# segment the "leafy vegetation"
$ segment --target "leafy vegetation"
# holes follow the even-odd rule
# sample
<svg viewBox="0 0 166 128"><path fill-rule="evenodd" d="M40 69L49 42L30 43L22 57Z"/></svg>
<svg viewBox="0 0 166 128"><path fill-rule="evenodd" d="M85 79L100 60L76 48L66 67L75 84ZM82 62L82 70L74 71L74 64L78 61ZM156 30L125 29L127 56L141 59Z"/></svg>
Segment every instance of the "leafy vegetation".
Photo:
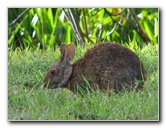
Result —
<svg viewBox="0 0 166 128"><path fill-rule="evenodd" d="M131 49L140 57L144 64L145 68L147 72L147 80L142 91L137 92L133 91L129 92L124 92L117 94L113 92L107 92L95 91L91 93L84 94L84 98L80 95L75 95L68 90L64 89L56 89L54 90L42 89L42 80L44 75L46 71L50 66L54 60L57 60L60 54L58 46L55 51L53 49L44 51L40 49L27 49L21 50L18 48L15 50L10 49L8 52L8 119L11 120L159 120L159 108L158 89L159 91L158 82L158 44L151 45L153 44L144 45L141 50L135 43L123 44ZM77 46L77 50L76 55L74 59L76 60L82 56L85 52L87 48Z"/></svg>
<svg viewBox="0 0 166 128"><path fill-rule="evenodd" d="M9 34L8 47L13 48L21 47L22 49L27 47L32 48L37 48L48 49L53 48L58 45L62 42L70 43L71 42L82 44L88 44L86 45L95 44L101 42L110 41L114 41L120 44L123 42L132 42L139 43L140 46L145 43L158 43L158 8L135 8L131 9L125 8L76 8L72 9L68 8L33 8L28 10L16 23L12 24L19 15L27 9L21 8L8 8L8 22L9 26L8 28Z"/></svg>

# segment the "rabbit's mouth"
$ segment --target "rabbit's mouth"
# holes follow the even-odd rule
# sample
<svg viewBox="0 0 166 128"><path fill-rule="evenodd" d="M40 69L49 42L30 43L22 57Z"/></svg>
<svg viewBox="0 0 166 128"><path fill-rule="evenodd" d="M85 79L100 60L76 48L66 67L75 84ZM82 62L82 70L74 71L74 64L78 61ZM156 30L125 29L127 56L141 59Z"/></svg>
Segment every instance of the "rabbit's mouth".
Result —
<svg viewBox="0 0 166 128"><path fill-rule="evenodd" d="M61 87L57 84L49 84L48 87L46 86L48 89L55 89Z"/></svg>
<svg viewBox="0 0 166 128"><path fill-rule="evenodd" d="M49 84L48 89L52 89L61 88L65 86L65 83L63 82L59 82L61 83L55 83Z"/></svg>

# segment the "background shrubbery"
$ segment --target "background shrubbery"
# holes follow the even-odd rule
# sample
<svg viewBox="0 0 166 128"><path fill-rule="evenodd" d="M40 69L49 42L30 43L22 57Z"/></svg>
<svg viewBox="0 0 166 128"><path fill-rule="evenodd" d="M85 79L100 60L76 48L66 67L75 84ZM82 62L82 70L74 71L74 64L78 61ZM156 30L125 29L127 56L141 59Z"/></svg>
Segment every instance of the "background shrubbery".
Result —
<svg viewBox="0 0 166 128"><path fill-rule="evenodd" d="M144 43L158 43L158 8L135 8L131 9L125 8L71 8L33 8L28 10L18 21L13 24L11 24L19 15L27 9L25 8L8 8L8 22L9 26L8 29L9 34L8 46L15 49L17 47L23 48L28 47L35 48L39 47L43 49L54 48L55 45L58 45L62 42L70 43L71 42L82 44L95 44L100 42L109 41L114 41L120 44L123 42L132 42L139 43L140 47Z"/></svg>

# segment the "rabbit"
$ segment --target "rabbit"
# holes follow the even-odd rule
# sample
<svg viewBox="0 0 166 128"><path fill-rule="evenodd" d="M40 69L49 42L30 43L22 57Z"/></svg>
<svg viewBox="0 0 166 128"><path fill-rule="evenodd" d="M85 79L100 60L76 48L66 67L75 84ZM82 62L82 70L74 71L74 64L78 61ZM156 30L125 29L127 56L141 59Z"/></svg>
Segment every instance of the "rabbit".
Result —
<svg viewBox="0 0 166 128"><path fill-rule="evenodd" d="M66 88L75 93L78 92L78 85L81 89L86 90L90 85L90 89L95 90L97 89L102 90L112 90L118 92L124 89L131 90L133 87L137 90L143 87L145 76L145 72L144 67L142 63L136 54L126 47L120 45L113 42L106 42L104 43L100 43L87 51L82 58L78 59L77 61L72 64L71 63L74 57L75 53L75 45L72 43L68 45L63 43L60 47L61 56L59 60L53 64L46 74L44 78L43 83L44 87L48 87L48 89L52 89L60 87L62 88ZM88 85L87 83L88 80Z"/></svg>

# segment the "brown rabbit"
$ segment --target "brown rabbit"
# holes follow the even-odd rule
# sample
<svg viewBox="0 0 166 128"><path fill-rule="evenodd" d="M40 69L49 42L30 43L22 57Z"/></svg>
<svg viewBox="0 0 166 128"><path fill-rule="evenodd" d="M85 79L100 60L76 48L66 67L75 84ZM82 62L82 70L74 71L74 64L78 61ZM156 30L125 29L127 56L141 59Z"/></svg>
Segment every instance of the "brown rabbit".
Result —
<svg viewBox="0 0 166 128"><path fill-rule="evenodd" d="M61 57L48 71L44 79L44 87L48 86L49 89L55 89L53 88L63 87L68 89L72 91L73 92L77 92L78 90L78 85L84 90L85 90L89 87L94 90L98 88L98 89L103 90L113 89L115 91L120 91L124 88L128 90L135 88L137 89L142 88L143 83L144 79L144 69L143 65L140 61L136 54L129 49L123 46L119 45L118 44L109 42L110 43L102 43L87 51L82 58L78 59L77 61L72 64L69 62L74 58L75 52L75 46L74 44L70 44L66 46L65 44L62 44L60 48L61 56ZM86 84L88 80L89 84Z"/></svg>

